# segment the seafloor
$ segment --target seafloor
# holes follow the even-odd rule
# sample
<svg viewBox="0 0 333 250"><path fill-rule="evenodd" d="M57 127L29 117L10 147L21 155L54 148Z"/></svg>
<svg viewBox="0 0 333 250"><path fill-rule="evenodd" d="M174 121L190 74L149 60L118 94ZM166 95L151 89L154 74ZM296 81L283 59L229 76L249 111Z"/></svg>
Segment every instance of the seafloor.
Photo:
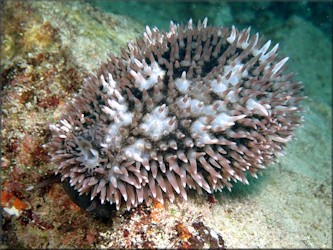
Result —
<svg viewBox="0 0 333 250"><path fill-rule="evenodd" d="M332 24L331 4L302 2L289 4L255 3L234 4L206 2L202 4L191 2L150 6L146 3L94 1L94 7L88 3L75 1L4 1L0 7L2 21L1 70L1 119L1 201L2 215L1 248L126 248L130 247L161 248L332 248L332 39L330 31ZM155 201L128 212L121 210L109 221L96 220L75 205L64 192L58 183L41 188L32 188L52 176L54 167L49 161L47 154L41 146L51 137L47 126L57 121L65 105L80 88L83 78L97 69L100 61L106 61L108 51L119 53L119 48L143 33L146 23L167 29L167 20L183 21L192 16L194 20L208 16L209 22L215 25L238 25L243 28L251 25L254 31L258 30L274 42L280 44L280 55L290 56L289 70L297 72L297 79L303 81L308 99L302 101L304 124L296 130L296 138L286 147L285 154L278 163L267 167L259 179L250 179L250 185L235 184L232 192L226 191L213 195L201 195L191 192L188 201L176 200L174 204L167 203L163 205ZM95 6L120 14L103 12ZM137 17L142 23L131 18Z"/></svg>

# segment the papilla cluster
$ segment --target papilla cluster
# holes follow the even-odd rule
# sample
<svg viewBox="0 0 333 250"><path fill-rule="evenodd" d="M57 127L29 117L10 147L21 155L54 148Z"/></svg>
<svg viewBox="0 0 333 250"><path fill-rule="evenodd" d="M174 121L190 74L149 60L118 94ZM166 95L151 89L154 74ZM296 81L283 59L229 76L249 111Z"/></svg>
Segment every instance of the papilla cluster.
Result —
<svg viewBox="0 0 333 250"><path fill-rule="evenodd" d="M137 206L151 197L162 203L168 198L172 203L177 195L186 200L188 188L209 193L225 188L231 190L233 182L239 181L248 184L247 175L256 176L282 152L284 145L292 139L295 127L299 126L302 120L300 113L299 101L304 99L301 82L294 81L294 73L284 73L288 57L277 59L278 44L271 48L271 40L263 44L263 38L258 34L250 35L250 28L239 31L234 26L230 29L222 27L207 26L207 18L195 26L190 19L187 25L177 25L171 22L169 32L162 32L155 28L151 29L147 27L143 37L128 45L118 57L110 53L108 61L102 64L97 75L86 78L80 91L67 106L67 113L63 115L58 124L50 125L52 137L45 147L49 150L52 162L56 165L56 173L60 173L62 181L67 183L78 196L85 195L101 204L110 204L119 209L123 203L127 209Z"/></svg>

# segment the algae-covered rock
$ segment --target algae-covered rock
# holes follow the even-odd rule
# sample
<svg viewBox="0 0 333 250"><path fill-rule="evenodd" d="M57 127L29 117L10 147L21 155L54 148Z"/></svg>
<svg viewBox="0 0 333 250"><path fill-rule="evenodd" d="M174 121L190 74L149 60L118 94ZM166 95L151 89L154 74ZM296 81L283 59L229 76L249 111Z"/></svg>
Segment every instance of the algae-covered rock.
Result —
<svg viewBox="0 0 333 250"><path fill-rule="evenodd" d="M48 125L61 115L64 105L80 87L85 76L96 71L101 61L106 60L108 52L119 53L119 48L128 41L134 39L143 28L128 18L109 14L104 14L82 1L1 1L2 29L1 65L2 70L2 126L1 135L3 139L1 145L2 161L1 165L2 191L1 204L4 209L4 244L10 247L58 248L76 246L81 247L89 245L89 241L84 241L85 237L91 238L90 230L98 231L99 223L91 225L85 216L57 185L30 191L32 186L36 185L51 176L54 171L46 152L42 147L49 139ZM77 218L71 222L67 220L72 216ZM63 236L65 231L69 237Z"/></svg>

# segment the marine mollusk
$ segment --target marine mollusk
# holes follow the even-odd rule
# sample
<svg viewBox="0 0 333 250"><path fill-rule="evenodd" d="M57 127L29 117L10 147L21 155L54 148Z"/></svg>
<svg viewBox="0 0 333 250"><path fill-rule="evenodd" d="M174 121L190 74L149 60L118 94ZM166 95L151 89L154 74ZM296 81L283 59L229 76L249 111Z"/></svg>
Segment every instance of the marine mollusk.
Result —
<svg viewBox="0 0 333 250"><path fill-rule="evenodd" d="M120 57L109 54L108 63L102 64L96 78L92 76L86 79L79 93L68 106L68 111L56 125L51 125L52 139L47 145L53 163L57 165L57 172L80 194L87 194L101 203L116 204L117 210L124 201L128 210L133 207L152 197L163 203L165 196L173 202L177 193L187 200L187 189L204 190L209 193L227 187L230 191L233 181L239 181L248 184L247 173L257 178L257 173L274 160L285 144L292 138L293 130L301 121L298 104L303 98L301 83L293 81L293 73L283 74L288 57L278 61L277 54L278 44L269 50L271 40L261 46L263 39L258 34L250 35L250 28L240 31L234 27L230 30L226 28L207 26L207 18L195 27L190 20L186 26L170 23L170 32L161 32L156 28L146 28L143 38L128 44L128 49L123 49Z"/></svg>

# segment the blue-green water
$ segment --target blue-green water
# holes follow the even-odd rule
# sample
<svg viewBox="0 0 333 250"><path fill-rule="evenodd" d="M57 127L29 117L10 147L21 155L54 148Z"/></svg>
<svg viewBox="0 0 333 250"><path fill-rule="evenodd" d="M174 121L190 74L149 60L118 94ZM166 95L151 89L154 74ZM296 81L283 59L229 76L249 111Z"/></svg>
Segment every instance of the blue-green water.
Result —
<svg viewBox="0 0 333 250"><path fill-rule="evenodd" d="M328 37L332 37L332 1L294 1L279 2L273 1L193 1L117 1L86 0L99 8L103 11L129 16L145 25L156 26L159 28L168 29L169 21L172 20L177 23L182 22L186 22L191 18L194 20L202 19L207 16L212 24L219 25L230 25L234 24L241 28L251 26L256 29L263 31L272 27L283 24L289 18L294 15L301 17L312 23L325 33Z"/></svg>

